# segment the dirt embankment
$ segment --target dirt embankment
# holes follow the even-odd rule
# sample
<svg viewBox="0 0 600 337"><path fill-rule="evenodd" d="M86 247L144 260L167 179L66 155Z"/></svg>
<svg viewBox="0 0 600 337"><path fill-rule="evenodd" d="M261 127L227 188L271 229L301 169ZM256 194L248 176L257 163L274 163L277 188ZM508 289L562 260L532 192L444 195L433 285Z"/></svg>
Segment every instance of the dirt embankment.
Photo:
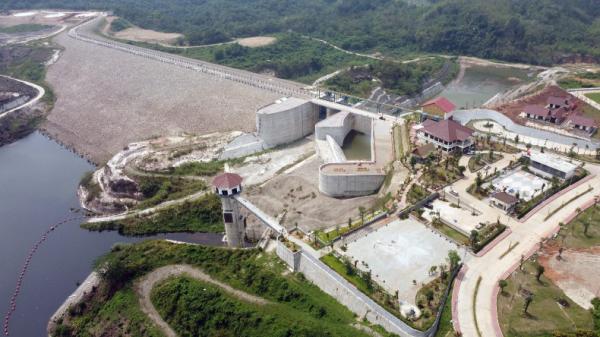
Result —
<svg viewBox="0 0 600 337"><path fill-rule="evenodd" d="M66 48L61 58L49 68L47 80L52 86L57 96L55 107L44 126L51 135L97 163L105 162L127 144L159 135L174 136L183 133L201 134L211 132L236 130L255 131L255 110L279 98L278 94L254 87L118 51L78 41L61 34L55 40Z"/></svg>

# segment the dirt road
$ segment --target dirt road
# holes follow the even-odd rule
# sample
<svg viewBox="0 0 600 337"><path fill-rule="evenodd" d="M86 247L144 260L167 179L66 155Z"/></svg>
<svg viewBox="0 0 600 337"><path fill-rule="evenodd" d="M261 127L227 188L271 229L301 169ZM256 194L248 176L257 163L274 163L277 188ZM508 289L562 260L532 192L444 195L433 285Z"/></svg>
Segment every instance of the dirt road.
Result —
<svg viewBox="0 0 600 337"><path fill-rule="evenodd" d="M141 308L144 313L162 330L167 337L176 337L177 335L173 329L165 322L151 302L150 294L155 285L171 277L180 276L185 275L204 282L210 283L219 287L228 294L236 297L241 300L260 305L268 304L269 302L263 299L233 288L228 285L214 279L200 270L189 265L171 265L159 268L148 274L138 281L135 286L136 293L138 294Z"/></svg>

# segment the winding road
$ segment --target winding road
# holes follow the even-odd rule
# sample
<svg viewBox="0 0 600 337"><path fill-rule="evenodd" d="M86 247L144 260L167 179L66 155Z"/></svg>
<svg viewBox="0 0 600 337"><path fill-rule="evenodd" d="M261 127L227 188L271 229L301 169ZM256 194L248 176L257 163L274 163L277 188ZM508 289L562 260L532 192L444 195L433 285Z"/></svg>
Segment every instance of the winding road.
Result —
<svg viewBox="0 0 600 337"><path fill-rule="evenodd" d="M513 219L507 223L512 232L482 256L472 258L467 264L467 268L457 280L454 290L453 313L453 320L456 328L466 337L503 337L498 320L497 307L498 281L505 278L517 268L522 256L529 257L539 249L541 241L553 235L559 228L561 222L568 223L577 212L578 208L585 209L598 193L597 189L571 202L555 213L551 215L553 211L577 195L585 191L591 186L600 186L600 166L587 163L585 167L591 174L569 188L560 192L541 206L531 212L526 221L517 221ZM519 244L509 249L510 245L519 242Z"/></svg>
<svg viewBox="0 0 600 337"><path fill-rule="evenodd" d="M4 112L0 114L0 119L4 118L7 115L12 112L31 106L39 101L45 94L45 89L42 87L36 84L29 82L10 77L11 76L0 75L1 76L12 80L17 81L32 87L36 89L38 92L37 96L23 104L19 106Z"/></svg>
<svg viewBox="0 0 600 337"><path fill-rule="evenodd" d="M139 297L139 301L141 309L163 332L168 337L175 337L179 336L175 332L163 319L152 303L151 298L151 292L155 285L169 278L179 276L187 276L200 281L213 284L217 286L227 293L241 300L257 305L264 305L270 303L264 299L233 288L226 284L216 280L199 269L189 265L169 265L157 269L151 272L136 282L135 286L135 290Z"/></svg>

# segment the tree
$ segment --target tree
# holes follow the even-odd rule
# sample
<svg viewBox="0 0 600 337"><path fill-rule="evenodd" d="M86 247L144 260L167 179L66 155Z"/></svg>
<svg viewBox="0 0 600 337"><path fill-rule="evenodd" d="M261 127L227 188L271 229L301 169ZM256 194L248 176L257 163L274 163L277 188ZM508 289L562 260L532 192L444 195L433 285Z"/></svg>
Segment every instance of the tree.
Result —
<svg viewBox="0 0 600 337"><path fill-rule="evenodd" d="M363 206L361 206L358 208L361 219L361 224L364 224L364 218L366 210Z"/></svg>
<svg viewBox="0 0 600 337"><path fill-rule="evenodd" d="M432 265L434 266L431 266L429 270L429 274L430 276L435 274L437 270L437 266L436 265Z"/></svg>
<svg viewBox="0 0 600 337"><path fill-rule="evenodd" d="M525 298L524 306L523 311L523 312L526 316L528 313L528 309L530 305L533 300L533 294L528 294Z"/></svg>
<svg viewBox="0 0 600 337"><path fill-rule="evenodd" d="M344 260L344 264L346 272L346 273L348 276L352 276L355 275L355 271L351 262L348 258L345 258Z"/></svg>
<svg viewBox="0 0 600 337"><path fill-rule="evenodd" d="M508 282L505 280L499 280L499 283L498 283L501 290L502 295L503 294L505 293L505 289L508 285Z"/></svg>
<svg viewBox="0 0 600 337"><path fill-rule="evenodd" d="M519 135L515 135L514 139L514 143L517 144L519 143Z"/></svg>
<svg viewBox="0 0 600 337"><path fill-rule="evenodd" d="M476 230L472 230L470 234L469 241L472 249L474 250L477 248L477 244L479 240L479 232Z"/></svg>
<svg viewBox="0 0 600 337"><path fill-rule="evenodd" d="M541 279L541 277L545 271L545 270L544 266L538 264L536 268L536 280L539 282L541 282L540 277Z"/></svg>
<svg viewBox="0 0 600 337"><path fill-rule="evenodd" d="M519 269L522 271L523 270L523 266L525 259L524 255L521 255L520 260Z"/></svg>
<svg viewBox="0 0 600 337"><path fill-rule="evenodd" d="M492 148L489 153L489 160L492 161L493 161L494 155L494 151Z"/></svg>
<svg viewBox="0 0 600 337"><path fill-rule="evenodd" d="M559 253L557 257L558 260L561 260L562 258L562 254L564 250L564 248L562 247L560 247L558 253L559 251Z"/></svg>
<svg viewBox="0 0 600 337"><path fill-rule="evenodd" d="M590 222L587 220L583 220L584 231L584 235L587 236L588 236L588 231L590 226Z"/></svg>
<svg viewBox="0 0 600 337"><path fill-rule="evenodd" d="M432 289L430 288L426 290L425 295L428 302L428 305L431 306L431 301L433 301L434 297L434 293Z"/></svg>
<svg viewBox="0 0 600 337"><path fill-rule="evenodd" d="M449 262L451 270L453 270L454 271L458 266L461 260L461 259L458 253L454 250L450 250L448 253L448 257L447 258Z"/></svg>
<svg viewBox="0 0 600 337"><path fill-rule="evenodd" d="M348 228L351 229L352 227L352 219L350 218L348 218Z"/></svg>

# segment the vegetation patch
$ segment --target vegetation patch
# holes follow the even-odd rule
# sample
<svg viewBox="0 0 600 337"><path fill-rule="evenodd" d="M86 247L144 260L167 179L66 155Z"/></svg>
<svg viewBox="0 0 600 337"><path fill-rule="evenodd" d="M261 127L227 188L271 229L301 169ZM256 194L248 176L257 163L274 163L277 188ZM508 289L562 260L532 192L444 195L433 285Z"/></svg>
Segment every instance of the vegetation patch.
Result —
<svg viewBox="0 0 600 337"><path fill-rule="evenodd" d="M561 289L554 285L545 276L541 275L538 282L539 264L527 260L522 266L522 270L517 270L506 280L507 284L498 297L498 314L501 328L505 336L510 337L557 336L573 337L580 336L595 336L591 333L592 325L592 316L590 312L580 307L566 296ZM588 331L585 335L581 330Z"/></svg>
<svg viewBox="0 0 600 337"><path fill-rule="evenodd" d="M69 313L59 327L62 334L53 336L159 336L155 326L140 312L137 295L132 290L134 280L157 268L171 264L187 264L197 267L212 277L233 287L266 299L274 303L263 308L252 307L219 291L210 285L178 278L164 283L154 290L152 300L179 311L166 313L164 306L157 306L176 331L190 331L181 336L253 336L257 327L273 327L286 336L312 336L325 334L331 336L369 336L351 326L355 321L354 315L347 309L299 274L283 273L286 269L285 264L272 255L262 253L258 250L234 250L194 245L179 245L161 241L147 241L138 244L116 245L110 253L97 260L96 268L101 271L102 282L100 287L81 304L76 305L77 313L75 317ZM122 298L123 307L129 308L138 314L132 315L113 305L116 298ZM282 335L266 329L261 336ZM194 320L207 313L211 317L205 321ZM243 320L244 325L231 321L232 316ZM233 325L213 325L219 321ZM282 317L286 317L287 325L282 325Z"/></svg>
<svg viewBox="0 0 600 337"><path fill-rule="evenodd" d="M27 33L40 31L52 28L53 26L48 25L32 24L19 24L17 25L5 27L0 27L0 33L10 34L23 33Z"/></svg>
<svg viewBox="0 0 600 337"><path fill-rule="evenodd" d="M407 196L407 200L408 204L415 204L430 195L430 193L427 189L420 185L416 183L411 186L411 187L408 192Z"/></svg>
<svg viewBox="0 0 600 337"><path fill-rule="evenodd" d="M203 191L207 189L207 183L203 180L193 180L175 176L170 177L138 175L132 177L138 184L143 195L144 200L137 205L136 208L143 209L154 206L166 201L178 199L192 194L193 193Z"/></svg>
<svg viewBox="0 0 600 337"><path fill-rule="evenodd" d="M89 223L83 223L81 227L92 231L117 230L123 235L148 235L160 233L187 232L204 232L219 233L224 231L221 213L221 203L219 197L211 193L209 193L197 200L185 202L179 205L173 206L148 216L138 216L116 221Z"/></svg>
<svg viewBox="0 0 600 337"><path fill-rule="evenodd" d="M449 226L438 218L435 218L432 222L432 226L439 231L444 235L457 243L461 245L468 246L469 244L469 237L455 229Z"/></svg>
<svg viewBox="0 0 600 337"><path fill-rule="evenodd" d="M598 103L600 103L600 93L587 93L589 94L585 94L585 96Z"/></svg>

